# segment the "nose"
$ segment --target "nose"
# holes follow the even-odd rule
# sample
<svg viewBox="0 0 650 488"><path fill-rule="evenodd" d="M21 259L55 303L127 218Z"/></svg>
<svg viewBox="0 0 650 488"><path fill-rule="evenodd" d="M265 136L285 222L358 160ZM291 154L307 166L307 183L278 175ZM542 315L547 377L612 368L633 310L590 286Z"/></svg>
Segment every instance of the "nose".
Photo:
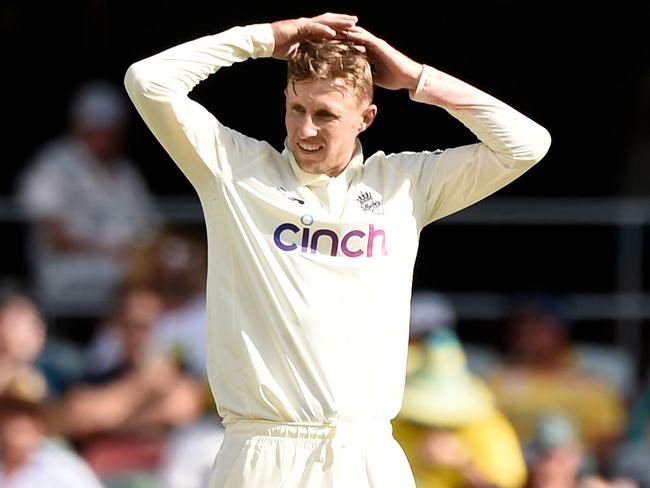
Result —
<svg viewBox="0 0 650 488"><path fill-rule="evenodd" d="M315 137L318 133L317 129L313 122L312 117L306 116L301 119L299 127L298 134L301 139L307 139L313 137Z"/></svg>

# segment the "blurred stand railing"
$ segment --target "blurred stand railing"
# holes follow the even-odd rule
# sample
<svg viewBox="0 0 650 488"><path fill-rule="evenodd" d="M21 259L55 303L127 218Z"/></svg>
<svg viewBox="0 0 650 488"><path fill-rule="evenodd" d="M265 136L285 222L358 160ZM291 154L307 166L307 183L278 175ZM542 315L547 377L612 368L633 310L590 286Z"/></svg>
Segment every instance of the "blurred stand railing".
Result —
<svg viewBox="0 0 650 488"><path fill-rule="evenodd" d="M568 226L595 225L610 226L616 228L616 288L609 294L580 293L576 291L566 296L571 303L571 319L612 319L617 322L616 333L618 344L625 347L636 357L640 357L643 343L642 320L650 318L650 295L643 293L644 243L644 227L650 224L650 199L598 198L563 198L545 199L523 198L492 198L440 221L444 224L487 225L529 225ZM504 297L491 294L460 294L450 298L457 303L461 318L465 310L479 318L500 317L505 309Z"/></svg>
<svg viewBox="0 0 650 488"><path fill-rule="evenodd" d="M616 230L616 285L610 293L587 293L575 290L565 296L571 302L570 318L577 320L592 319L613 320L617 323L616 331L617 343L626 348L636 357L640 357L643 336L642 321L650 318L650 294L643 293L644 241L644 228L650 224L650 199L602 198L503 198L493 197L439 221L435 225L471 226L475 225L570 226L609 226ZM478 292L468 293L447 293L456 306L460 319L500 319L507 311L510 297L504 294ZM166 221L171 223L202 224L203 216L199 201L194 197L162 197L157 200L158 206ZM5 223L26 223L25 216L10 198L0 198L0 228Z"/></svg>

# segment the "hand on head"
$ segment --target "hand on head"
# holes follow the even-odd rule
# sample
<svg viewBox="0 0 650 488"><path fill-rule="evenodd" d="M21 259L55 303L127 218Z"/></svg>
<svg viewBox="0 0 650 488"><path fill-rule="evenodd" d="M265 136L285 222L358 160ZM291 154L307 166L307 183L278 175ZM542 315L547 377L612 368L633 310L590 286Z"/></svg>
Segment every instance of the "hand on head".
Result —
<svg viewBox="0 0 650 488"><path fill-rule="evenodd" d="M376 85L393 90L402 89L415 90L422 70L422 64L416 62L357 24L358 17L344 14L327 13L311 18L303 18L273 22L272 26L275 42L273 57L279 59L288 59L294 56L301 42L310 39L326 39L343 38L353 41L365 50L371 63L375 69L374 80Z"/></svg>
<svg viewBox="0 0 650 488"><path fill-rule="evenodd" d="M342 32L353 27L357 21L357 17L344 14L326 13L316 17L308 18L301 18L288 20L278 21L271 24L273 30L275 41L275 45L273 57L279 59L289 59L294 55L300 43L306 39L333 38L340 36Z"/></svg>
<svg viewBox="0 0 650 488"><path fill-rule="evenodd" d="M341 32L345 38L365 47L367 56L374 69L374 80L375 84L384 88L394 90L401 89L416 90L422 68L422 64L415 62L383 40L377 37L358 25L354 26Z"/></svg>

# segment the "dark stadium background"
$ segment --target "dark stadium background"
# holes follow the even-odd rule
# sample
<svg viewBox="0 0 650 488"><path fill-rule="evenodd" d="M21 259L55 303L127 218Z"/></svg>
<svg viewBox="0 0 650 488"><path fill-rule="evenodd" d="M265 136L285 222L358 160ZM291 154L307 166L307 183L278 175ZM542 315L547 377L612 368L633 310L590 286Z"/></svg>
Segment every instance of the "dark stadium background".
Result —
<svg viewBox="0 0 650 488"><path fill-rule="evenodd" d="M101 76L120 84L128 64L178 43L238 25L334 11L358 14L361 24L413 58L449 72L501 98L548 128L554 141L544 161L497 194L501 197L629 197L621 181L626 145L650 112L650 16L647 2L601 2L600 8L590 4L503 1L477 2L334 2L106 1L33 2L2 0L0 6L3 132L0 197L10 197L17 174L38 145L63 131L69 96L80 81ZM564 227L550 232L547 227L503 226L456 227L433 224L423 234L414 285L447 292L476 291L507 293L540 288L560 292L612 292L616 286L616 234L609 226ZM259 60L225 70L198 87L193 94L228 126L281 147L284 135L283 112L284 65L276 60ZM362 138L365 152L436 149L474 142L472 134L442 110L409 102L407 93L378 90L379 115L374 125ZM159 195L190 195L194 192L133 111L128 152L142 168L152 189ZM1 232L4 253L0 261L2 274L25 272L24 229L20 223L4 223ZM606 341L614 340L612 323L593 321L577 324L579 337ZM460 324L466 336L493 341L498 334L495 322Z"/></svg>

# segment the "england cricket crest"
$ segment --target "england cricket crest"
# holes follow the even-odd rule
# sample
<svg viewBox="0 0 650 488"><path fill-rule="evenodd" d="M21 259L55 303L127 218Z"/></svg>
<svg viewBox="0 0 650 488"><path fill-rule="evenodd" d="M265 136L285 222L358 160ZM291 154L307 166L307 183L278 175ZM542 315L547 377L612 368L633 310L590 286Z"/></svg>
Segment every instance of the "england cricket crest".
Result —
<svg viewBox="0 0 650 488"><path fill-rule="evenodd" d="M360 203L361 209L365 212L371 212L375 214L380 215L384 213L384 211L380 201L376 199L374 195L369 191L361 191L357 197L357 201Z"/></svg>

